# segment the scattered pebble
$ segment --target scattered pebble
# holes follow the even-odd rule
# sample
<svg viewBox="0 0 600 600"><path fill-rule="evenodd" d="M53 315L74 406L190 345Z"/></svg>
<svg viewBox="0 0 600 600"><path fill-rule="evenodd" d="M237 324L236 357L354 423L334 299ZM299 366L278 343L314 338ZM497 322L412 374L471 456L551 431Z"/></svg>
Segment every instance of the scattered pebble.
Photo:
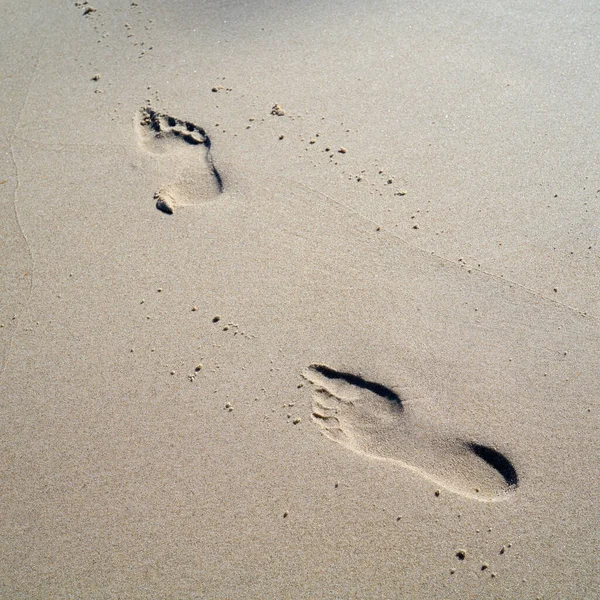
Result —
<svg viewBox="0 0 600 600"><path fill-rule="evenodd" d="M99 81L99 80L101 76L100 74L96 74L90 79L93 81Z"/></svg>
<svg viewBox="0 0 600 600"><path fill-rule="evenodd" d="M347 149L344 147L340 147L338 151L338 152L342 154L346 154L347 153Z"/></svg>
<svg viewBox="0 0 600 600"><path fill-rule="evenodd" d="M278 116L283 116L285 115L285 111L279 104L275 104L272 108L271 111L271 115Z"/></svg>
<svg viewBox="0 0 600 600"><path fill-rule="evenodd" d="M435 491L434 494L437 497L439 497L441 492L440 491L439 489Z"/></svg>
<svg viewBox="0 0 600 600"><path fill-rule="evenodd" d="M293 420L293 424L296 425L300 423L301 422L301 418L296 418Z"/></svg>
<svg viewBox="0 0 600 600"><path fill-rule="evenodd" d="M193 306L191 310L193 312L194 312L198 311L198 307L197 306Z"/></svg>
<svg viewBox="0 0 600 600"><path fill-rule="evenodd" d="M203 367L203 365L204 364L200 363L195 367L195 372L199 372Z"/></svg>
<svg viewBox="0 0 600 600"><path fill-rule="evenodd" d="M224 87L220 85L219 85L211 88L211 91L215 93L219 92L220 90L224 89Z"/></svg>
<svg viewBox="0 0 600 600"><path fill-rule="evenodd" d="M466 551L464 550L459 550L456 552L456 556L460 561L465 560L466 556Z"/></svg>
<svg viewBox="0 0 600 600"><path fill-rule="evenodd" d="M488 569L489 567L490 566L486 563L483 563L481 566L481 570L484 571Z"/></svg>
<svg viewBox="0 0 600 600"><path fill-rule="evenodd" d="M212 319L213 323L215 323L219 321L220 321L221 317L222 316L217 315Z"/></svg>
<svg viewBox="0 0 600 600"><path fill-rule="evenodd" d="M83 14L84 16L96 11L97 9L91 6L88 6L84 9Z"/></svg>
<svg viewBox="0 0 600 600"><path fill-rule="evenodd" d="M289 512L288 511L284 511L283 516L283 518L287 518L289 514Z"/></svg>
<svg viewBox="0 0 600 600"><path fill-rule="evenodd" d="M279 136L279 140L283 140L285 136L282 134Z"/></svg>

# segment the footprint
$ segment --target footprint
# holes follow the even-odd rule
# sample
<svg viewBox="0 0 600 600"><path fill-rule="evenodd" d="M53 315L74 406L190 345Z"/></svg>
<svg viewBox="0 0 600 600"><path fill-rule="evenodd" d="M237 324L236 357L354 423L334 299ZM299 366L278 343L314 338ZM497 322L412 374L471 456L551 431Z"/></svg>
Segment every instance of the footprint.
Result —
<svg viewBox="0 0 600 600"><path fill-rule="evenodd" d="M390 388L351 373L341 372L321 364L313 364L304 371L303 377L315 386L312 419L327 437L360 454L376 459L390 461L430 479L438 485L461 495L483 501L506 499L518 487L518 475L513 465L503 454L491 447L471 441L458 439L436 430L429 424L420 423L400 396Z"/></svg>
<svg viewBox="0 0 600 600"><path fill-rule="evenodd" d="M167 214L172 214L177 207L191 206L214 199L223 192L223 181L212 159L210 139L204 129L188 121L183 121L145 107L140 109L137 121L137 127L140 144L150 155L155 157L155 166L154 170L159 186L154 195L156 208Z"/></svg>

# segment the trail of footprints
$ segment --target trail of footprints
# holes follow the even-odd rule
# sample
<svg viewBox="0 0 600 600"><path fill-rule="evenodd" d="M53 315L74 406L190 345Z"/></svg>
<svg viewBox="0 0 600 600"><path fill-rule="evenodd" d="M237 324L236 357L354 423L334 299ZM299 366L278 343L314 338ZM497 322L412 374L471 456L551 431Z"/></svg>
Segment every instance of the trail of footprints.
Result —
<svg viewBox="0 0 600 600"><path fill-rule="evenodd" d="M312 419L327 437L353 451L372 459L390 461L406 469L413 471L447 489L474 499L490 501L506 498L518 487L518 475L510 460L494 448L473 441L452 438L428 424L423 424L408 410L400 396L384 385L351 373L339 371L322 364L312 364L302 374L314 387ZM155 192L156 209L171 215L177 207L190 206L213 199L223 192L223 182L211 156L211 141L204 129L189 121L184 121L146 107L139 110L138 131L141 146L152 155L157 155L157 170L172 179Z"/></svg>
<svg viewBox="0 0 600 600"><path fill-rule="evenodd" d="M159 155L156 164L156 172L164 174L162 178L170 180L159 188L154 194L157 209L171 216L178 207L190 206L212 200L223 192L223 181L220 174L214 164L211 152L211 141L204 129L189 121L183 121L166 114L155 111L147 106L140 110L137 124L140 143L143 149L154 155Z"/></svg>
<svg viewBox="0 0 600 600"><path fill-rule="evenodd" d="M517 488L519 480L517 473L510 460L494 448L473 441L453 438L436 429L434 425L421 423L404 404L401 397L388 387L351 373L338 371L322 364L312 364L302 374L314 387L312 419L328 438L355 452L370 458L389 461L429 479L440 486L464 496L484 501L493 501L505 498Z"/></svg>

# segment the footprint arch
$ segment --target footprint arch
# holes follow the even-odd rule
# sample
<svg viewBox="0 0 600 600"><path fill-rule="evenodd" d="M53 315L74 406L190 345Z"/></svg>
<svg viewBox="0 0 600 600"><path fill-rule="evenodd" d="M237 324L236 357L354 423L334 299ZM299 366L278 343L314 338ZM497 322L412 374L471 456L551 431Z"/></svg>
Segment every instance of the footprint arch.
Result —
<svg viewBox="0 0 600 600"><path fill-rule="evenodd" d="M424 423L408 409L400 394L380 383L366 379L356 374L337 370L323 364L311 364L301 375L313 385L312 420L326 437L357 453L369 458L394 463L419 475L450 491L475 500L490 502L508 499L519 486L519 476L512 462L496 448L475 441L456 438L428 423Z"/></svg>

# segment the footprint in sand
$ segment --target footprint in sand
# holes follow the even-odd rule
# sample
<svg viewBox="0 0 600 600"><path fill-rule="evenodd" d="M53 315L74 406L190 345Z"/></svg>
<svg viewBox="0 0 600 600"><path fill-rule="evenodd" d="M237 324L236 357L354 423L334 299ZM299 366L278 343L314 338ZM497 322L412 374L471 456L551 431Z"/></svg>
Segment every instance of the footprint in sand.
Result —
<svg viewBox="0 0 600 600"><path fill-rule="evenodd" d="M194 205L211 200L224 191L222 179L214 164L211 154L211 141L204 129L188 121L183 121L145 107L140 110L137 119L137 128L140 146L156 158L154 172L160 184L154 195L156 208L167 214L173 214L175 208Z"/></svg>
<svg viewBox="0 0 600 600"><path fill-rule="evenodd" d="M350 373L337 371L323 364L313 364L304 371L303 377L315 386L312 418L327 437L360 454L376 459L390 461L426 477L441 487L470 498L485 501L506 499L518 487L518 475L512 463L500 452L488 446L471 441L458 439L435 429L430 423L420 423L400 396L390 388Z"/></svg>

